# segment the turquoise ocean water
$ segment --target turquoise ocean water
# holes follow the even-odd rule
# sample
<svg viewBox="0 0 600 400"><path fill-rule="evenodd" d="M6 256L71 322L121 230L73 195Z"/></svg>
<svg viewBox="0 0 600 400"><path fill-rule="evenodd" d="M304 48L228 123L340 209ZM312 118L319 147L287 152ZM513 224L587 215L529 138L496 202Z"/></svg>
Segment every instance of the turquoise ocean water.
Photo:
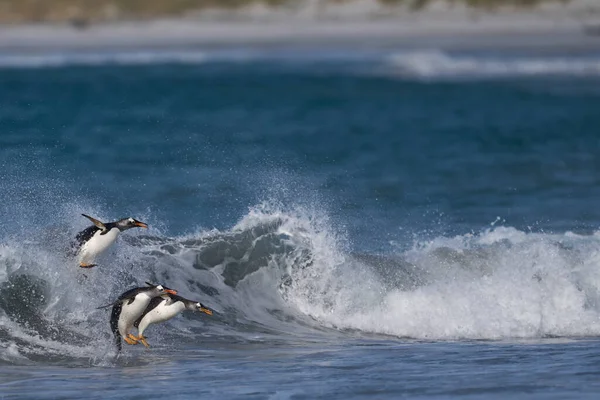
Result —
<svg viewBox="0 0 600 400"><path fill-rule="evenodd" d="M0 56L0 399L253 398L257 399L352 398L595 399L599 390L600 345L600 52L542 54L478 51L296 48L70 53ZM160 282L216 310L213 316L185 314L147 331L151 349L128 345L118 358L111 339L107 311L95 309L146 280ZM130 215L151 225L149 231L128 231L85 277L66 250L77 232L88 225L81 212L109 222Z"/></svg>

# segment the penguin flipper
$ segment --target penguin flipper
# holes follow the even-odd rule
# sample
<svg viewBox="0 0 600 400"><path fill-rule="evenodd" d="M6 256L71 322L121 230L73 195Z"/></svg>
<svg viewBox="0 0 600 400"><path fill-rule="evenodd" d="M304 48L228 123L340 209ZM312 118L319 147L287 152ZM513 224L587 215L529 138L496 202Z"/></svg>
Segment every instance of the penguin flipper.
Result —
<svg viewBox="0 0 600 400"><path fill-rule="evenodd" d="M89 219L93 224L104 232L108 231L107 230L107 228L104 223L88 215L84 214L81 215Z"/></svg>
<svg viewBox="0 0 600 400"><path fill-rule="evenodd" d="M118 329L118 320L122 305L120 304L116 304L113 308L111 313L110 324L111 330L114 336L115 340L115 344L117 348L117 355L122 351L122 347L121 336Z"/></svg>
<svg viewBox="0 0 600 400"><path fill-rule="evenodd" d="M166 300L162 297L154 297L156 298L152 298L150 302L142 314L134 323L134 328L138 328L142 320L146 315L147 314L161 304L161 303Z"/></svg>

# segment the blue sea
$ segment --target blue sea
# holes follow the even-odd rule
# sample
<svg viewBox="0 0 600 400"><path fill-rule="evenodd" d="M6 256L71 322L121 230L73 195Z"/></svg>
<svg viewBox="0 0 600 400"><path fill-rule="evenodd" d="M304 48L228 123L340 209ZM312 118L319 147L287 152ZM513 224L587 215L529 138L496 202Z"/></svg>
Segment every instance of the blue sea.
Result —
<svg viewBox="0 0 600 400"><path fill-rule="evenodd" d="M295 46L260 48L200 48L0 53L0 399L400 399L598 399L600 384L600 51L478 49ZM215 310L213 317L188 311L145 332L151 347L125 345L121 355L115 350L106 310L96 309L146 281L161 283ZM149 224L150 228L125 231L93 269L81 270L68 250L76 234L90 224L82 212L107 222L130 216Z"/></svg>

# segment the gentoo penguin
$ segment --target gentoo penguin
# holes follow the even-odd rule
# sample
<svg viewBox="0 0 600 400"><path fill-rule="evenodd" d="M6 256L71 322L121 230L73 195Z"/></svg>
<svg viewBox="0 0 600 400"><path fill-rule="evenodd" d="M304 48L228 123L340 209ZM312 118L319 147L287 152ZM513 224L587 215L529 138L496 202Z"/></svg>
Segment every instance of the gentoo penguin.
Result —
<svg viewBox="0 0 600 400"><path fill-rule="evenodd" d="M212 315L212 311L199 302L192 301L176 295L170 294L166 294L153 298L140 317L135 321L134 325L138 330L138 339L144 346L149 347L143 333L147 327L151 324L163 322L172 318L184 310L197 311Z"/></svg>
<svg viewBox="0 0 600 400"><path fill-rule="evenodd" d="M135 322L144 312L153 298L168 294L176 295L176 291L165 287L161 285L156 285L146 282L147 287L138 287L124 292L115 302L98 308L105 308L113 306L110 321L111 329L115 337L115 343L119 351L121 351L121 338L127 343L131 345L137 344L142 338L133 336L130 332Z"/></svg>
<svg viewBox="0 0 600 400"><path fill-rule="evenodd" d="M78 251L79 265L83 268L90 268L95 266L94 262L97 256L103 252L115 242L120 232L135 227L147 228L149 225L131 218L124 218L115 222L104 223L85 214L81 214L85 217L91 220L94 224L77 234L75 246Z"/></svg>

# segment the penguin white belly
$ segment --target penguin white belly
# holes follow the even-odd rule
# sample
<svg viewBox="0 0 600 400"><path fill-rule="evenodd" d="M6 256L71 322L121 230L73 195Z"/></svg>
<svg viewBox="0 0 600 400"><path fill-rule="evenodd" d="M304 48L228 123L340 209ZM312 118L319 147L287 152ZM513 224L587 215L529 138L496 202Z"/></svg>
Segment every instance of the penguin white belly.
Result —
<svg viewBox="0 0 600 400"><path fill-rule="evenodd" d="M82 246L79 259L81 264L93 264L97 256L107 250L116 240L120 232L119 228L113 228L105 234L101 234L101 231L97 231L91 239Z"/></svg>
<svg viewBox="0 0 600 400"><path fill-rule="evenodd" d="M163 322L172 318L185 309L185 305L181 302L171 302L163 301L156 307L145 315L140 322L138 329L139 335L143 335L144 330L151 324Z"/></svg>
<svg viewBox="0 0 600 400"><path fill-rule="evenodd" d="M150 302L151 298L144 293L140 293L135 298L132 304L128 304L130 300L125 300L122 305L122 306L118 321L118 329L121 336L125 337L129 333L135 322L143 313Z"/></svg>

